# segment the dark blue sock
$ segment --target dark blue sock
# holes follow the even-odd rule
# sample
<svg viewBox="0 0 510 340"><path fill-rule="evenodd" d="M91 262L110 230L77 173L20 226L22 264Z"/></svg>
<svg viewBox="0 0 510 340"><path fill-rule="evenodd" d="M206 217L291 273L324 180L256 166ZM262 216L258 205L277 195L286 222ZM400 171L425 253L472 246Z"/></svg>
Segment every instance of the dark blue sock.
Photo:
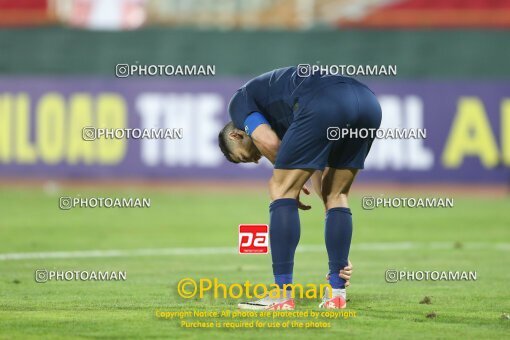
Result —
<svg viewBox="0 0 510 340"><path fill-rule="evenodd" d="M281 289L286 284L291 284L293 280L293 274L282 274L280 275L274 275L276 285L277 284ZM291 287L287 287L287 289L291 289Z"/></svg>
<svg viewBox="0 0 510 340"><path fill-rule="evenodd" d="M273 201L270 205L270 226L269 230L270 236L270 243L273 266L273 273L275 277L275 283L282 288L284 284L288 284L292 283L292 277L294 261L294 254L300 238L300 224L298 210L298 203L296 199L284 198Z"/></svg>
<svg viewBox="0 0 510 340"><path fill-rule="evenodd" d="M329 261L329 282L333 289L345 288L345 280L339 277L339 271L348 265L348 258L352 235L352 215L350 209L340 207L330 209L326 212L325 227L325 240Z"/></svg>

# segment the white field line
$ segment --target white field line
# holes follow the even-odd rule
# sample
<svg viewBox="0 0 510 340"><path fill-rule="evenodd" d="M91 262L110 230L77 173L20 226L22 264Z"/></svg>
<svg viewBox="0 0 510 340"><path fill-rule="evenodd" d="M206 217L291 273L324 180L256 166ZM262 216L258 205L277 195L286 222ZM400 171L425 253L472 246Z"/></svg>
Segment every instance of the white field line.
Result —
<svg viewBox="0 0 510 340"><path fill-rule="evenodd" d="M38 259L61 259L84 258L123 257L152 256L181 256L204 255L233 254L237 254L238 250L234 247L204 247L200 248L168 248L146 249L116 250L96 250L74 251L40 252L18 253L6 253L0 254L0 261ZM454 249L454 244L449 242L432 242L428 243L412 242L400 242L396 243L365 243L353 244L350 248L354 251L386 251L405 250L428 249L434 250L447 249ZM462 249L486 249L506 251L510 251L510 243L468 243L462 243ZM303 245L297 247L297 252L304 253L326 252L324 245Z"/></svg>

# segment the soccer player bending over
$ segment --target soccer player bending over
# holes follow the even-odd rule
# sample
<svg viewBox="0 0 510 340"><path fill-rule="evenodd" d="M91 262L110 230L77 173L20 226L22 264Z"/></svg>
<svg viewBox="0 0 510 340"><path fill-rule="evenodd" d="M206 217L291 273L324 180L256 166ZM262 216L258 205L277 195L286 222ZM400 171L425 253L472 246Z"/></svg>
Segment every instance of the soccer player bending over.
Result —
<svg viewBox="0 0 510 340"><path fill-rule="evenodd" d="M300 224L298 208L306 210L311 209L299 201L300 190L309 193L304 185L310 178L315 191L319 193L325 205L325 240L329 261L329 282L333 291L326 290L320 308L346 308L346 286L351 273L348 258L352 234L352 215L348 205L349 190L359 169L363 169L365 159L374 140L370 138L340 138L338 129L360 129L379 128L381 120L381 108L374 93L365 85L355 79L338 75L332 76L315 73L302 77L295 66L271 71L252 79L234 94L229 105L229 113L232 120L219 133L219 145L226 158L233 163L257 162L263 156L273 163L274 169L269 185L271 202L269 206L270 218L270 242L273 272L276 284L281 288L286 284L292 284L294 256L300 237ZM294 309L294 300L287 291L282 291L279 299L268 296L257 301L238 304L242 309Z"/></svg>

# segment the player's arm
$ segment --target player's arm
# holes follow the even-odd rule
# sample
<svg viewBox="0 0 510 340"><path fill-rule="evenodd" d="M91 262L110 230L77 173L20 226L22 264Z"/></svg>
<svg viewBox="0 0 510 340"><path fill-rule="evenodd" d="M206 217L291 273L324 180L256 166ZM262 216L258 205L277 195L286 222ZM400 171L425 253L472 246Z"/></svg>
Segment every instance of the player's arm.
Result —
<svg viewBox="0 0 510 340"><path fill-rule="evenodd" d="M266 124L261 124L254 130L251 136L256 146L263 156L264 156L274 164L276 160L276 158L280 145L280 141L276 133L272 130L270 126Z"/></svg>
<svg viewBox="0 0 510 340"><path fill-rule="evenodd" d="M323 171L319 170L316 170L312 175L310 179L313 189L320 199L322 199L322 190L321 192L322 185L322 181Z"/></svg>
<svg viewBox="0 0 510 340"><path fill-rule="evenodd" d="M262 114L258 112L253 112L245 119L245 129L247 133L252 139L256 146L263 156L270 160L274 165L280 145L280 139L271 128L268 122Z"/></svg>

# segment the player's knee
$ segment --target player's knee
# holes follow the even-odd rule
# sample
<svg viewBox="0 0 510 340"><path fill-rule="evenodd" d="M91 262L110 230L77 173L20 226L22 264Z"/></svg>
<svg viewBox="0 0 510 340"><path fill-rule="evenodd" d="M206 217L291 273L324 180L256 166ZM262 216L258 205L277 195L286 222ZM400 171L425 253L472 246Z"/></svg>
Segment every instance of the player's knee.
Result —
<svg viewBox="0 0 510 340"><path fill-rule="evenodd" d="M278 179L273 176L269 182L269 189L271 200L274 200L284 198L297 198L300 189L294 188L283 181Z"/></svg>
<svg viewBox="0 0 510 340"><path fill-rule="evenodd" d="M284 184L273 176L270 180L269 183L269 191L271 199L272 200L280 199L281 198L285 195L285 191L283 185Z"/></svg>
<svg viewBox="0 0 510 340"><path fill-rule="evenodd" d="M344 190L338 192L324 191L323 189L322 194L322 198L324 205L326 209L329 209L337 207L348 207L348 191L344 191Z"/></svg>

